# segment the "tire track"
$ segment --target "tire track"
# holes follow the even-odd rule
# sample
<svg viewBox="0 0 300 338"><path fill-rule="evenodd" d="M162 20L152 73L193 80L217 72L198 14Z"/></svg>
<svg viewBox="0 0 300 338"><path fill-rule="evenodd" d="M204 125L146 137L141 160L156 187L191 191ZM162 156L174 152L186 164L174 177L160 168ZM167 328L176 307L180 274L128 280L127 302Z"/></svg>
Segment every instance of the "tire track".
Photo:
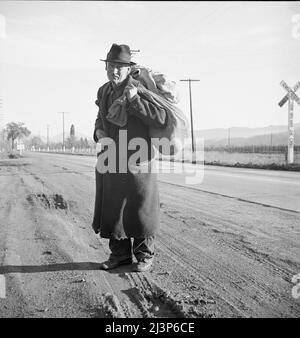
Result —
<svg viewBox="0 0 300 338"><path fill-rule="evenodd" d="M182 236L176 236L172 234L174 225L170 226L165 221L164 227L161 231L162 237L158 240L162 246L162 250L168 254L170 258L176 261L183 269L191 268L198 277L201 277L198 270L190 263L194 263L194 259L188 257L195 257L195 252L200 253L200 257L206 261L209 266L213 266L213 270L220 271L225 271L224 275L230 277L231 285L235 285L235 292L238 288L243 295L246 286L250 286L251 289L255 290L255 296L259 297L257 301L259 305L259 300L265 300L271 297L274 301L280 299L281 307L288 309L296 315L300 315L300 310L294 307L295 303L289 296L289 294L284 294L274 291L272 287L266 285L266 279L259 280L257 275L255 280L248 273L244 278L239 271L234 270L205 252L196 242ZM254 315L256 314L245 305L245 301L242 302L240 297L231 293L220 284L216 282L217 278L215 279L209 278L206 273L206 279L201 281L203 285L208 284L212 287L208 289L214 293L216 289L222 290L222 296L218 295L222 299L238 310L242 309L241 314L246 315L250 311ZM245 255L252 259L257 260L257 255L261 258L260 262L271 266L278 276L283 277L279 273L280 269L275 270L278 265L274 265L262 255L256 252L256 256L252 254ZM224 239L224 233L221 238L226 246L231 246L234 250L244 255L245 245L240 246L232 245L231 242ZM171 211L165 213L167 217L182 223L182 218ZM170 237L173 239L172 246L166 243L170 243ZM228 296L233 300L228 302ZM286 276L288 276L288 272L284 270ZM238 308L233 304L239 304ZM185 221L186 225L189 226L188 222ZM179 248L185 248L183 251ZM174 259L173 256L177 257ZM223 296L225 293L226 297Z"/></svg>

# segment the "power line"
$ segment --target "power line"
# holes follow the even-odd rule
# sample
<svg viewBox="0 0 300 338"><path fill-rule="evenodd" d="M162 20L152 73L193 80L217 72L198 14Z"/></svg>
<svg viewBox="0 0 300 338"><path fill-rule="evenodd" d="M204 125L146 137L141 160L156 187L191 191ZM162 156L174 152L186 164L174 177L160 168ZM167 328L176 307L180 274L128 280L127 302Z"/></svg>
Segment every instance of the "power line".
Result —
<svg viewBox="0 0 300 338"><path fill-rule="evenodd" d="M192 36L198 32L199 34L199 29L201 29L203 31L205 29L205 25L214 23L218 18L218 17L222 12L222 14L226 11L230 9L235 6L237 5L235 3L234 5L228 4L230 5L225 4L223 7L219 6L211 11L211 12L204 16L197 19L197 25L192 26L194 27L189 31L188 37L188 41ZM212 18L212 19L209 18L213 17Z"/></svg>

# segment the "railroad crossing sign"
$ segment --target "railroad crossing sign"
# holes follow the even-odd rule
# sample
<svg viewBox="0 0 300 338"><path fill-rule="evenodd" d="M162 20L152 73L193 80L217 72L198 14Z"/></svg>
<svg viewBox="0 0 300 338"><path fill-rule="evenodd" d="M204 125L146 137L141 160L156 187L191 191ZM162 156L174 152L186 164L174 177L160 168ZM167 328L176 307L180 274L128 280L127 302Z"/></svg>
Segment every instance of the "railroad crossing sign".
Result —
<svg viewBox="0 0 300 338"><path fill-rule="evenodd" d="M294 161L294 128L293 119L294 101L298 103L300 106L300 100L298 96L297 97L296 92L300 87L300 81L297 82L295 86L294 86L292 90L284 81L281 81L281 86L288 92L280 102L278 103L281 108L288 100L288 163L293 163Z"/></svg>

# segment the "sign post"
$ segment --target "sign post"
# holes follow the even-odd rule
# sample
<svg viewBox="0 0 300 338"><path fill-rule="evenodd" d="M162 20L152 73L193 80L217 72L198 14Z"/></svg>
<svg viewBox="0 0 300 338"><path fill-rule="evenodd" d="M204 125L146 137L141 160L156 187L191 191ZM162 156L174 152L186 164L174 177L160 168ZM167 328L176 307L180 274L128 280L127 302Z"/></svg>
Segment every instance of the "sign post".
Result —
<svg viewBox="0 0 300 338"><path fill-rule="evenodd" d="M288 92L282 100L278 103L281 108L288 100L288 163L290 164L294 163L294 125L293 121L294 107L294 101L298 103L300 106L300 100L298 96L297 96L295 92L297 91L300 86L300 81L297 82L293 89L292 89L283 81L280 82L281 86Z"/></svg>
<svg viewBox="0 0 300 338"><path fill-rule="evenodd" d="M24 149L25 151L25 147L23 143L22 142L18 142L17 145L17 149L20 153L21 156Z"/></svg>

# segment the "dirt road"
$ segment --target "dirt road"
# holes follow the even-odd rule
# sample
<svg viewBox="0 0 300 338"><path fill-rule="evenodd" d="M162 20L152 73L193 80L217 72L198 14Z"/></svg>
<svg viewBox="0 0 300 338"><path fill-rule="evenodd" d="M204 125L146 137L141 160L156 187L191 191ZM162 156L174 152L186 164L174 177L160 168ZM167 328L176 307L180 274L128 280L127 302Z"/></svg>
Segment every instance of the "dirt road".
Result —
<svg viewBox="0 0 300 338"><path fill-rule="evenodd" d="M157 250L155 263L149 272L143 273L132 272L128 266L109 272L98 270L99 262L104 261L109 253L107 240L99 239L91 229L91 224L94 199L94 167L85 157L62 155L28 153L22 159L0 160L0 230L0 276L5 288L5 297L0 298L0 317L300 317L300 299L292 298L292 277L300 272L300 214L212 194L166 183L160 183L162 223L157 240Z"/></svg>

